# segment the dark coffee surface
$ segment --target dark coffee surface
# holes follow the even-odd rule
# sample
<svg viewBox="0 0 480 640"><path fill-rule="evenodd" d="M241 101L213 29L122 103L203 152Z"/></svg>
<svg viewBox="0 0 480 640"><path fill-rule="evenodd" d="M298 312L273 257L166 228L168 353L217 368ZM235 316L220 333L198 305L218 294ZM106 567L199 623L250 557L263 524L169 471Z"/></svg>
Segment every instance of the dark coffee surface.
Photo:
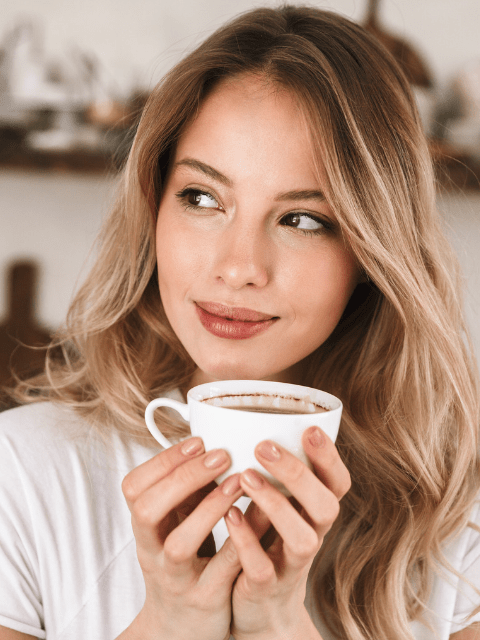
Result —
<svg viewBox="0 0 480 640"><path fill-rule="evenodd" d="M287 415L322 413L328 410L313 402L309 397L305 398L298 398L291 396L284 396L269 394L252 393L246 394L227 394L210 398L205 398L201 401L214 406L229 409L251 412L282 414Z"/></svg>
<svg viewBox="0 0 480 640"><path fill-rule="evenodd" d="M298 409L300 410L285 409L272 407L268 408L264 407L253 407L246 405L241 405L233 406L229 405L224 408L242 411L251 412L283 414L309 414L318 412L319 411L311 412L313 411L304 410ZM320 408L320 411L325 411L324 409Z"/></svg>

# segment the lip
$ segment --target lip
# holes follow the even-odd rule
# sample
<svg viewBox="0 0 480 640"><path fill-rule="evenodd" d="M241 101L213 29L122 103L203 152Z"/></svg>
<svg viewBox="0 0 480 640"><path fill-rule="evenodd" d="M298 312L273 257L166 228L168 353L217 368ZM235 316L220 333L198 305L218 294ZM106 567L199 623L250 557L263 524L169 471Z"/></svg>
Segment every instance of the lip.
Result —
<svg viewBox="0 0 480 640"><path fill-rule="evenodd" d="M225 305L217 303L198 301L196 301L195 304L211 315L230 320L233 320L245 322L261 322L267 320L271 320L273 316L247 308L235 307L229 307Z"/></svg>
<svg viewBox="0 0 480 640"><path fill-rule="evenodd" d="M199 301L195 301L195 307L200 320L205 329L217 337L232 339L246 339L254 336L266 330L276 322L279 318L260 312L251 309L238 307L229 307L221 304Z"/></svg>

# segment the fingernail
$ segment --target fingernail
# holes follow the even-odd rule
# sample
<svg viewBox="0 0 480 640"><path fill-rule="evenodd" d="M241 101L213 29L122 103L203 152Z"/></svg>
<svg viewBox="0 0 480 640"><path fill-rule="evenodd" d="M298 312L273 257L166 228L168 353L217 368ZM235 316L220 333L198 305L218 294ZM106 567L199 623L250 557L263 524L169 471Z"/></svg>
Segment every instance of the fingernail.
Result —
<svg viewBox="0 0 480 640"><path fill-rule="evenodd" d="M310 429L309 433L307 437L308 440L311 445L316 448L320 448L323 447L326 441L325 436L321 429L317 427Z"/></svg>
<svg viewBox="0 0 480 640"><path fill-rule="evenodd" d="M241 474L243 478L247 485L254 489L258 489L262 488L264 480L257 472L251 469L248 469Z"/></svg>
<svg viewBox="0 0 480 640"><path fill-rule="evenodd" d="M241 524L242 520L242 515L239 509L235 507L231 507L228 512L227 516L230 521L233 524L237 526Z"/></svg>
<svg viewBox="0 0 480 640"><path fill-rule="evenodd" d="M196 437L192 437L185 441L182 446L181 449L182 454L188 456L192 456L199 453L204 450L203 443L201 439Z"/></svg>
<svg viewBox="0 0 480 640"><path fill-rule="evenodd" d="M204 460L204 465L208 468L216 468L222 466L228 459L227 453L223 450L215 450L210 453Z"/></svg>
<svg viewBox="0 0 480 640"><path fill-rule="evenodd" d="M258 445L256 451L264 458L269 461L273 462L277 461L280 457L280 452L273 442L268 440L264 441Z"/></svg>
<svg viewBox="0 0 480 640"><path fill-rule="evenodd" d="M227 478L221 485L221 489L224 495L231 496L235 494L240 488L240 483L239 474L235 474Z"/></svg>

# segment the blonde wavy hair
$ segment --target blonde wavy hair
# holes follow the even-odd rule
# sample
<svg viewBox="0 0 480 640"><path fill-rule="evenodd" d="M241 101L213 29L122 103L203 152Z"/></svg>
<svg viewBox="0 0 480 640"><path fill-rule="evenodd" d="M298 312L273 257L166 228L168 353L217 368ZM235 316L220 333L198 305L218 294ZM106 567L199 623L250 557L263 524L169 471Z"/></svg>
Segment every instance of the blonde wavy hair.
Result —
<svg viewBox="0 0 480 640"><path fill-rule="evenodd" d="M467 526L468 514L479 489L479 390L459 298L461 287L456 261L442 233L435 205L435 185L429 153L408 83L390 54L358 25L334 13L298 6L249 11L217 31L182 61L157 86L146 105L124 170L117 202L103 229L97 262L71 306L67 322L48 353L46 373L17 387L17 396L25 400L49 399L69 404L95 424L124 430L133 438L147 438L143 417L146 404L161 393L186 384L196 367L168 324L161 304L156 273L155 228L162 187L176 141L198 111L207 93L224 78L247 73L261 75L293 93L309 125L315 152L326 173L326 194L348 243L365 273L366 282L358 285L334 333L308 360L307 383L340 396L345 409L337 447L351 474L353 487L341 503L341 513L312 571L317 609L334 633L351 640L412 638L408 623L423 611L435 569L447 563L440 550L445 540ZM169 420L171 434L182 435L186 428Z"/></svg>

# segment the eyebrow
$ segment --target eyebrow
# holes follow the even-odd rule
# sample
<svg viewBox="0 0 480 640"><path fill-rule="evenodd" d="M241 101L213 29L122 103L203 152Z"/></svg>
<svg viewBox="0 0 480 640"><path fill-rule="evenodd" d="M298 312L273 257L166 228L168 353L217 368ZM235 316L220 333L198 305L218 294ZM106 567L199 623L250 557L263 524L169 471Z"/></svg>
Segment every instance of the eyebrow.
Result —
<svg viewBox="0 0 480 640"><path fill-rule="evenodd" d="M326 199L324 194L319 190L299 190L297 191L291 191L280 194L274 198L277 201L304 200L318 200L325 201Z"/></svg>
<svg viewBox="0 0 480 640"><path fill-rule="evenodd" d="M175 163L174 168L181 166L187 166L198 172L202 173L208 177L213 179L229 187L233 187L233 183L232 180L211 166L198 160L191 158L186 158ZM325 201L326 199L322 191L318 190L293 190L277 195L274 200L279 201L306 200L316 200Z"/></svg>
<svg viewBox="0 0 480 640"><path fill-rule="evenodd" d="M175 168L178 166L186 166L191 168L229 187L233 187L233 182L226 176L209 165L197 160L190 158L186 158L182 160L175 163Z"/></svg>

